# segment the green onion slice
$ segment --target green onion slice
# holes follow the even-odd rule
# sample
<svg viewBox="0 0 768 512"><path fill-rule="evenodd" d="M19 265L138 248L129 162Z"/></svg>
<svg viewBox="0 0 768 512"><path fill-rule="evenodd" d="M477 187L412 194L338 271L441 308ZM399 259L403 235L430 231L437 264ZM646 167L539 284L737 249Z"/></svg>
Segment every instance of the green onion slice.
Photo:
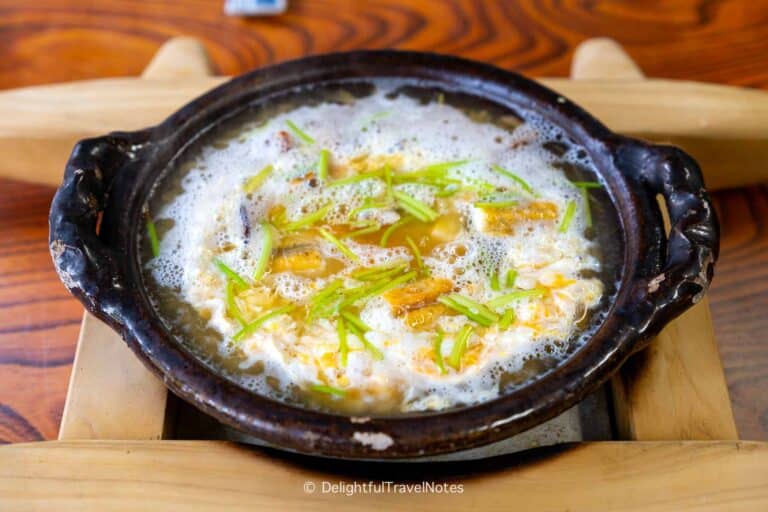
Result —
<svg viewBox="0 0 768 512"><path fill-rule="evenodd" d="M264 315L245 325L241 330L234 334L232 340L235 341L239 341L253 333L257 330L267 321L273 318L293 311L297 307L291 303L290 305L283 306L272 310Z"/></svg>
<svg viewBox="0 0 768 512"><path fill-rule="evenodd" d="M404 173L398 176L406 177L406 179L418 177L427 177L444 176L449 169L461 166L469 162L469 160L458 160L456 161L448 161L429 165L408 173Z"/></svg>
<svg viewBox="0 0 768 512"><path fill-rule="evenodd" d="M472 333L473 329L470 325L465 325L456 337L451 352L448 357L447 361L450 366L459 371L461 367L461 361L466 351L468 341Z"/></svg>
<svg viewBox="0 0 768 512"><path fill-rule="evenodd" d="M409 223L415 220L414 217L404 216L396 222L391 225L383 232L379 245L385 248L389 239L395 231L404 225Z"/></svg>
<svg viewBox="0 0 768 512"><path fill-rule="evenodd" d="M326 385L318 384L309 386L311 390L316 392L343 397L346 395L346 391L338 388Z"/></svg>
<svg viewBox="0 0 768 512"><path fill-rule="evenodd" d="M578 188L587 189L602 188L603 186L602 184L596 181L576 181L571 183Z"/></svg>
<svg viewBox="0 0 768 512"><path fill-rule="evenodd" d="M515 269L510 269L507 271L505 284L507 288L511 288L514 286L518 273Z"/></svg>
<svg viewBox="0 0 768 512"><path fill-rule="evenodd" d="M347 338L347 332L344 320L339 318L337 321L337 332L339 339L339 349L340 365L346 368L348 360L348 352L349 350Z"/></svg>
<svg viewBox="0 0 768 512"><path fill-rule="evenodd" d="M271 175L274 170L273 164L268 164L263 168L254 176L250 178L245 182L243 186L243 190L246 194L250 194L256 191L267 179Z"/></svg>
<svg viewBox="0 0 768 512"><path fill-rule="evenodd" d="M311 319L320 316L325 316L333 311L330 311L332 303L339 299L339 291L343 285L343 281L340 279L336 279L328 285L316 295L310 299L310 310L308 316Z"/></svg>
<svg viewBox="0 0 768 512"><path fill-rule="evenodd" d="M387 165L384 169L384 176L386 184L386 194L389 201L394 201L393 189L392 182L393 182L392 169Z"/></svg>
<svg viewBox="0 0 768 512"><path fill-rule="evenodd" d="M389 265L385 265L374 267L359 269L352 272L351 275L354 279L361 281L377 281L400 273L408 267L407 263L404 262L400 263L396 263Z"/></svg>
<svg viewBox="0 0 768 512"><path fill-rule="evenodd" d="M454 184L448 184L440 190L434 193L436 197L447 197L451 196L455 194L461 190L461 186Z"/></svg>
<svg viewBox="0 0 768 512"><path fill-rule="evenodd" d="M573 219L576 209L576 201L570 200L567 204L566 209L558 229L559 233L565 233L570 225Z"/></svg>
<svg viewBox="0 0 768 512"><path fill-rule="evenodd" d="M428 270L425 266L423 261L422 256L416 244L410 236L406 236L406 242L414 256L417 267L423 275L426 275Z"/></svg>
<svg viewBox="0 0 768 512"><path fill-rule="evenodd" d="M362 332L365 333L372 329L359 318L359 317L348 311L341 311L341 317L345 319L349 323Z"/></svg>
<svg viewBox="0 0 768 512"><path fill-rule="evenodd" d="M341 238L352 238L363 235L375 233L381 229L381 224L377 223L371 223L365 227L346 233Z"/></svg>
<svg viewBox="0 0 768 512"><path fill-rule="evenodd" d="M501 330L505 330L509 328L512 323L515 319L515 313L513 309L508 309L504 311L504 312L498 324L498 325Z"/></svg>
<svg viewBox="0 0 768 512"><path fill-rule="evenodd" d="M321 180L326 180L328 176L329 167L330 153L327 149L321 149L318 165L318 178Z"/></svg>
<svg viewBox="0 0 768 512"><path fill-rule="evenodd" d="M359 262L359 258L347 245L332 234L323 228L319 228L318 231L323 238L337 247L339 251L353 261Z"/></svg>
<svg viewBox="0 0 768 512"><path fill-rule="evenodd" d="M340 310L357 302L371 297L380 295L390 290L405 284L417 277L418 274L415 270L407 273L390 280L389 278L379 280L362 287L356 291L352 293L339 303L336 309Z"/></svg>
<svg viewBox="0 0 768 512"><path fill-rule="evenodd" d="M217 258L216 257L213 261L217 268L229 279L235 282L239 286L243 288L247 288L248 284L238 273L226 265L224 262Z"/></svg>
<svg viewBox="0 0 768 512"><path fill-rule="evenodd" d="M330 283L311 299L312 304L318 304L335 294L336 291L340 289L343 285L343 280L337 279Z"/></svg>
<svg viewBox="0 0 768 512"><path fill-rule="evenodd" d="M282 231L294 231L307 228L322 220L333 207L330 203L311 213L304 216L294 221L281 226Z"/></svg>
<svg viewBox="0 0 768 512"><path fill-rule="evenodd" d="M378 170L369 172L362 173L345 178L339 179L331 182L326 185L328 187L335 187L349 184L358 183L370 179L380 179L383 175L383 170Z"/></svg>
<svg viewBox="0 0 768 512"><path fill-rule="evenodd" d="M370 197L365 199L361 205L351 210L348 215L348 219L355 219L362 212L366 210L372 209L385 208L391 205L387 202L381 201L377 201L373 198Z"/></svg>
<svg viewBox="0 0 768 512"><path fill-rule="evenodd" d="M257 261L255 270L253 276L254 281L259 280L265 273L269 264L273 248L274 238L271 225L264 221L261 225L263 234L262 239L262 248Z"/></svg>
<svg viewBox="0 0 768 512"><path fill-rule="evenodd" d="M244 319L236 303L235 298L235 283L231 280L227 280L226 289L226 306L227 314L232 318L236 320L243 326L247 323Z"/></svg>
<svg viewBox="0 0 768 512"><path fill-rule="evenodd" d="M438 330L433 343L433 349L435 356L435 363L439 370L442 375L446 374L446 370L442 354L442 343L444 339L444 334L442 330Z"/></svg>
<svg viewBox="0 0 768 512"><path fill-rule="evenodd" d="M370 352L374 359L379 360L383 360L384 356L382 352L377 348L369 341L365 337L365 333L359 329L353 324L347 322L347 327L359 340L363 344L364 348Z"/></svg>
<svg viewBox="0 0 768 512"><path fill-rule="evenodd" d="M158 257L160 252L159 241L155 225L151 218L147 217L146 224L147 232L150 244L151 251L153 257Z"/></svg>
<svg viewBox="0 0 768 512"><path fill-rule="evenodd" d="M506 208L514 206L518 204L518 201L510 200L506 201L498 201L488 202L490 201L476 202L474 203L474 207L481 208Z"/></svg>
<svg viewBox="0 0 768 512"><path fill-rule="evenodd" d="M499 315L489 309L488 307L460 294L454 293L438 298L438 301L445 299L441 303L454 309L458 306L464 310L459 312L461 312L481 325L487 327L499 320Z"/></svg>
<svg viewBox="0 0 768 512"><path fill-rule="evenodd" d="M295 135L303 141L308 144L314 144L315 140L290 120L286 120L286 124L293 134Z"/></svg>
<svg viewBox="0 0 768 512"><path fill-rule="evenodd" d="M507 177L511 179L524 190L524 191L533 196L537 196L537 195L530 185L527 182L517 175L495 164L491 164L491 168L498 173Z"/></svg>
<svg viewBox="0 0 768 512"><path fill-rule="evenodd" d="M393 193L400 207L410 214L423 222L431 222L437 219L438 213L425 203L402 192L397 190L396 189Z"/></svg>
<svg viewBox="0 0 768 512"><path fill-rule="evenodd" d="M518 290L501 296L488 301L487 306L490 308L494 309L503 307L512 302L529 298L536 298L543 297L547 291L541 287L528 290Z"/></svg>
<svg viewBox="0 0 768 512"><path fill-rule="evenodd" d="M496 291L500 291L501 287L500 285L498 272L495 272L491 275L490 280L490 286L492 290Z"/></svg>

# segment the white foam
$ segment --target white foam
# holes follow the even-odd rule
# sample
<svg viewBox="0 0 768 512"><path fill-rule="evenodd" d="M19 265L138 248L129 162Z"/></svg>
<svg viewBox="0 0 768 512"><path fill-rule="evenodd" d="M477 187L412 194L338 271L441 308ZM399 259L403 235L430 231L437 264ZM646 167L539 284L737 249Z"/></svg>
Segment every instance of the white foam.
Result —
<svg viewBox="0 0 768 512"><path fill-rule="evenodd" d="M565 139L561 130L533 116L511 133L492 124L475 123L458 109L437 102L423 105L407 97L388 98L384 89L351 105L327 104L298 108L273 118L266 127L255 130L241 140L231 141L226 148L206 147L182 182L183 191L153 216L174 219L174 226L162 237L160 255L147 264L158 284L180 290L180 296L195 307L208 309L212 315L209 324L228 340L240 327L225 316L223 280L210 261L222 248L227 250L217 257L242 275L252 275L263 242L260 222L275 205L287 205L285 216L293 221L325 204L335 205L327 218L330 223L342 221L345 213L362 205L363 196L382 191L383 183L373 180L331 188L294 181L315 168L320 148L330 149L334 163L344 163L359 155L398 155L405 170L452 160L470 160L451 170L451 176L470 184L482 181L499 186L510 186L509 179L490 169L489 162L514 171L538 192L540 200L553 202L562 213L569 201L577 201L577 213L566 233L559 233L551 223L533 223L509 237L491 237L477 231L484 220L468 201L456 200L468 224L454 242L423 258L433 276L449 278L466 294L482 302L500 294L490 289L487 278L491 269L518 269L517 287L532 288L555 273L577 281L556 298L556 316L546 322L547 332L538 334L522 324L503 332L491 328L484 336L482 363L445 377L422 371L418 354L432 347L432 333L410 331L381 298L370 301L360 315L374 330L366 338L386 354L382 362L371 358L353 335L347 371L319 366L318 361L339 347L334 324L325 320L301 327L286 317L277 318L238 347L225 340L220 348L222 355L242 350L246 357L243 369L262 362L265 368L262 376L242 376L242 383L259 392L274 394L263 376L277 377L283 389L316 381L319 372L332 383L343 374L351 387L366 389L402 386L402 410L435 409L497 397L500 374L518 370L530 358L564 355L565 343L551 344L550 339L568 339L582 311L575 304L595 305L603 291L598 281L578 278L584 269L599 270L600 264L589 252L593 244L585 238L581 198L572 184L552 165L557 159L588 166L590 162L572 145L559 159L541 146L545 143ZM282 275L275 276L274 289L285 298L300 303L331 280ZM348 241L365 266L412 259L406 247L387 249ZM292 147L286 151L282 134L289 119L314 137L312 146L292 138ZM442 355L449 356L455 333L467 322L462 316L440 318L440 325L447 333ZM241 185L269 164L275 170L254 195L246 198ZM397 187L425 202L434 204L434 188L404 184ZM513 306L519 319L526 320L539 316L535 301L523 300ZM331 243L321 243L324 255L346 260ZM396 212L370 214L380 221L393 222ZM247 223L242 222L241 207L247 212ZM376 393L363 399L376 402ZM461 247L465 253L457 255L454 248Z"/></svg>

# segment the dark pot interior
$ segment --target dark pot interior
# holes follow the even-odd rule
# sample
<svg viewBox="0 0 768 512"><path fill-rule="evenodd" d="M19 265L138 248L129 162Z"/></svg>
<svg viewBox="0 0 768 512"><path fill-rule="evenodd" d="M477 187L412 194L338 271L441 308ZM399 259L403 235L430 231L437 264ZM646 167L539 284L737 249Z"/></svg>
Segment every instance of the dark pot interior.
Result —
<svg viewBox="0 0 768 512"><path fill-rule="evenodd" d="M519 433L564 411L598 387L635 351L668 322L702 297L710 281L718 250L718 225L697 165L688 155L673 147L657 146L615 135L569 100L523 77L494 67L450 57L412 52L378 51L322 55L261 69L234 79L191 103L158 126L137 132L116 133L78 143L69 161L63 183L54 200L50 218L50 247L56 267L65 285L93 313L116 329L142 360L161 377L174 393L226 424L279 446L311 454L356 458L399 458L438 454L482 445ZM607 186L607 196L617 215L614 242L619 264L617 289L592 337L552 370L492 401L460 409L395 417L356 418L304 409L254 394L211 370L173 337L152 307L143 284L137 248L138 231L143 226L142 209L152 188L173 158L218 124L254 103L320 84L370 80L380 76L412 79L416 85L463 92L514 110L532 110L557 125L587 151ZM663 196L672 226L667 238L656 196Z"/></svg>

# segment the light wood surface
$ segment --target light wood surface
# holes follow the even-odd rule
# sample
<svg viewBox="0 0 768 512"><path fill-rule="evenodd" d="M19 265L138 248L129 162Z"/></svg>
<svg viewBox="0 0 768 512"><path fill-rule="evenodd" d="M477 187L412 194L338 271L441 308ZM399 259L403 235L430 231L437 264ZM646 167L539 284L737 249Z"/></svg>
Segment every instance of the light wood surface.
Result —
<svg viewBox="0 0 768 512"><path fill-rule="evenodd" d="M612 381L617 422L622 438L646 440L736 440L738 436L727 386L713 331L708 299L705 297L701 302L670 324L652 341L647 349L631 358Z"/></svg>
<svg viewBox="0 0 768 512"><path fill-rule="evenodd" d="M115 332L95 317L86 313L83 319L59 433L59 440L88 439L160 439L165 431L168 393L163 383L144 366ZM142 74L142 80L161 79L186 79L208 74L211 70L207 53L199 42L191 38L173 38L162 46Z"/></svg>
<svg viewBox="0 0 768 512"><path fill-rule="evenodd" d="M671 323L652 341L647 349L631 358L611 381L616 422L621 438L640 440L734 440L738 437L727 386L715 338L707 297ZM575 51L571 74L573 81L610 79L631 81L645 81L643 73L616 41L601 38L584 42ZM661 209L668 230L669 222L663 203Z"/></svg>
<svg viewBox="0 0 768 512"><path fill-rule="evenodd" d="M167 391L161 380L151 373L131 351L116 332L87 312L83 319L58 436L59 440L94 439L160 439L165 429Z"/></svg>
<svg viewBox="0 0 768 512"><path fill-rule="evenodd" d="M618 132L681 145L703 165L708 186L712 188L735 187L768 179L768 172L762 162L768 161L768 92L704 83L655 79L642 81L609 78L573 81L555 78L539 80L581 105ZM118 130L133 130L156 124L189 100L222 83L224 77L195 77L182 67L186 75L179 80L164 75L158 79L114 78L21 88L0 92L0 153L7 155L0 163L0 175L51 184L60 183L62 165L77 140Z"/></svg>
<svg viewBox="0 0 768 512"><path fill-rule="evenodd" d="M531 511L712 512L754 512L768 509L768 444L755 442L608 442L580 444L557 450L539 450L524 456L416 467L412 464L352 465L336 461L308 460L220 442L183 442L179 441L129 442L82 441L21 444L0 447L0 509L11 511L145 511L160 510L337 511L390 510L507 512L511 510ZM463 485L463 493L400 494L392 493L359 493L353 496L323 493L323 483L365 483L370 481L415 484L423 481ZM314 484L314 492L305 492L305 486Z"/></svg>

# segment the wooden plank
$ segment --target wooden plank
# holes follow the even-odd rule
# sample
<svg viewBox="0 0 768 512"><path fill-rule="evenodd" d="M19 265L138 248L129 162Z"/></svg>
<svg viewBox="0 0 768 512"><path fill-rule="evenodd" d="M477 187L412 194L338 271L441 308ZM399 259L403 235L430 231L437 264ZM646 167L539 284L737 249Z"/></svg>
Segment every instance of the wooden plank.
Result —
<svg viewBox="0 0 768 512"><path fill-rule="evenodd" d="M545 449L482 461L436 464L364 464L301 457L214 441L93 441L20 444L0 447L0 510L67 512L142 510L254 510L305 511L418 510L422 511L469 510L505 512L511 509L531 510L679 512L752 511L768 509L768 444L755 442L607 442L578 444L556 449ZM384 481L410 485L421 483L454 485L455 493L361 492L363 483ZM356 495L327 492L329 483L359 486Z"/></svg>
<svg viewBox="0 0 768 512"><path fill-rule="evenodd" d="M59 433L59 440L90 439L161 439L164 429L167 391L162 382L148 370L114 331L101 321L86 312L83 321L72 370Z"/></svg>
<svg viewBox="0 0 768 512"><path fill-rule="evenodd" d="M621 438L643 440L730 440L738 438L726 382L715 339L708 301L705 297L702 301L667 326L645 351L633 357L612 380L616 421ZM596 39L585 42L575 51L571 78L597 80L604 78L631 80L643 80L643 74L620 46L612 40Z"/></svg>
<svg viewBox="0 0 768 512"><path fill-rule="evenodd" d="M86 313L83 320L58 439L160 439L166 430L166 418L169 395L161 380L155 376L134 356L118 334L94 317ZM211 68L205 51L198 41L188 38L174 38L161 47L142 75L143 80L170 80L210 74Z"/></svg>
<svg viewBox="0 0 768 512"><path fill-rule="evenodd" d="M582 105L616 131L680 145L689 151L704 165L708 185L713 188L732 187L766 180L768 175L763 162L768 160L768 92L719 85L661 79L637 80L605 79L573 80L549 78L540 81ZM111 78L23 88L0 92L0 153L6 156L0 164L0 175L54 184L60 183L62 165L77 140L115 130L130 130L157 123L187 101L224 81L224 77L186 77L182 80L168 79Z"/></svg>

